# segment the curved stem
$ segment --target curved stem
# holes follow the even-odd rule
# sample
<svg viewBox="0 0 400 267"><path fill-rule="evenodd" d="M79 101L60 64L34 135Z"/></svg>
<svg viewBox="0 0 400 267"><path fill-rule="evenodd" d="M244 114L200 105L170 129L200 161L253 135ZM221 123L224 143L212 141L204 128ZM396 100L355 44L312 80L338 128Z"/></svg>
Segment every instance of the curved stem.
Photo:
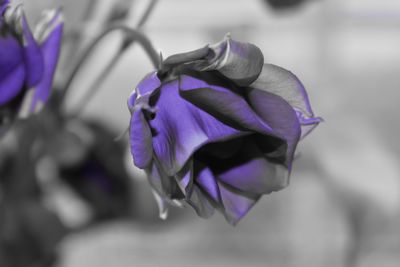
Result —
<svg viewBox="0 0 400 267"><path fill-rule="evenodd" d="M141 45L149 57L154 67L158 69L159 63L159 54L154 48L149 39L141 32L137 30L128 27L124 25L115 25L107 29L98 36L89 46L77 64L64 87L64 98L67 93L68 89L70 88L72 83L79 72L84 65L86 61L92 53L93 49L98 45L101 40L109 34L117 30L122 30L126 35L128 41L129 39L129 44L136 41Z"/></svg>
<svg viewBox="0 0 400 267"><path fill-rule="evenodd" d="M151 1L147 7L141 18L138 23L136 27L139 28L141 28L145 23L148 19L153 10L156 5L158 1L159 0L151 0Z"/></svg>
<svg viewBox="0 0 400 267"><path fill-rule="evenodd" d="M101 73L101 76L96 81L90 88L88 93L85 95L84 99L88 99L101 82L99 81L104 81L106 77L109 72L116 64L120 58L121 55L133 42L138 41L142 46L152 62L155 68L158 68L160 65L160 60L159 56L151 44L148 38L142 33L137 30L132 29L124 25L119 26L115 25L107 29L99 35L96 39L92 41L88 47L72 72L63 89L63 99L65 99L67 92L71 86L75 78L83 66L90 56L92 51L102 39L106 37L110 33L116 30L122 30L125 34L124 39L122 43L120 48L115 56L108 64ZM145 23L154 9L158 0L151 0L145 11L139 21L136 27L139 30Z"/></svg>
<svg viewBox="0 0 400 267"><path fill-rule="evenodd" d="M120 58L123 50L119 50L119 51L101 72L98 76L98 77L80 99L77 105L76 104L77 107L74 113L76 115L81 113L87 105L91 98L101 85L106 79L113 68L116 65Z"/></svg>
<svg viewBox="0 0 400 267"><path fill-rule="evenodd" d="M112 70L118 62L122 55L125 50L134 43L135 39L132 39L132 36L126 35L120 47L115 55L112 59L101 72L96 81L92 84L87 92L81 99L77 105L78 107L74 114L79 114L88 105L86 105L90 100L92 96L101 85L108 76ZM145 11L137 24L136 28L139 29L143 26L148 19L150 15L154 9L158 0L151 0ZM155 68L158 68L160 63L160 59L158 55L158 66ZM154 60L153 63L154 65Z"/></svg>

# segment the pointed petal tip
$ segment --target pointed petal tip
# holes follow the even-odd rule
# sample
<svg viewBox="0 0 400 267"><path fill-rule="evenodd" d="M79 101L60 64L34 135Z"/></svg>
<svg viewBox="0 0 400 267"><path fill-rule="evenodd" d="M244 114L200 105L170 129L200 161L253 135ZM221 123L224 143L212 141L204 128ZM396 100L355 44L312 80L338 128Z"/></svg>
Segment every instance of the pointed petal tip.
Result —
<svg viewBox="0 0 400 267"><path fill-rule="evenodd" d="M222 75L231 80L240 86L248 86L257 79L261 72L264 64L264 57L260 48L253 44L245 42L239 42L232 39L230 34L228 33L221 42L210 46L210 49L214 52L214 57L205 61L200 63L196 68L202 71L216 70L222 74Z"/></svg>
<svg viewBox="0 0 400 267"><path fill-rule="evenodd" d="M152 189L152 191L153 195L158 207L159 211L159 218L163 220L166 220L168 217L168 207L166 202L163 198L156 190Z"/></svg>
<svg viewBox="0 0 400 267"><path fill-rule="evenodd" d="M251 197L233 191L222 183L218 183L221 194L222 201L223 207L223 213L228 223L235 225L248 213L261 196L259 195Z"/></svg>

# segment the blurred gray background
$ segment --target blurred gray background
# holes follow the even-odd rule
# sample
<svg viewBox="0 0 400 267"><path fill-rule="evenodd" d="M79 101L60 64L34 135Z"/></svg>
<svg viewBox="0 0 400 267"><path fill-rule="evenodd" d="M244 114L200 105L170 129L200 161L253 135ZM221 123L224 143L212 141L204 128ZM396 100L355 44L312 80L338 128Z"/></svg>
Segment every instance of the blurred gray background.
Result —
<svg viewBox="0 0 400 267"><path fill-rule="evenodd" d="M174 210L166 222L158 220L156 206L144 176L139 170L134 168L127 150L126 165L140 185L140 205L146 221L118 221L105 224L68 236L61 245L60 267L200 266L337 267L347 266L378 267L400 267L400 177L399 158L400 154L398 104L400 97L400 0L311 0L297 8L277 11L262 0L160 0L143 29L164 56L199 48L218 41L229 31L234 39L255 43L263 51L266 61L286 68L296 73L308 90L315 113L326 120L300 146L289 187L281 192L264 197L237 227L229 226L218 213L210 220L197 219L192 209ZM150 62L139 46L132 46L79 115L102 120L122 133L128 126L130 114L126 106L126 99L143 76L152 70ZM67 33L73 35L77 30L86 32L79 46L84 47L104 26L104 19L117 1L99 0L94 15L84 24L85 7L91 0L37 1L24 1L33 13L43 7L64 5ZM74 84L68 102L68 109L72 112L79 108L79 100L88 86L93 82L114 53L120 38L116 33L105 40ZM150 0L126 1L129 12L126 23L133 27ZM59 70L58 81L62 82L74 56L79 57L79 48L64 58ZM69 216L84 216L85 211L77 204L66 202L62 205L68 206Z"/></svg>

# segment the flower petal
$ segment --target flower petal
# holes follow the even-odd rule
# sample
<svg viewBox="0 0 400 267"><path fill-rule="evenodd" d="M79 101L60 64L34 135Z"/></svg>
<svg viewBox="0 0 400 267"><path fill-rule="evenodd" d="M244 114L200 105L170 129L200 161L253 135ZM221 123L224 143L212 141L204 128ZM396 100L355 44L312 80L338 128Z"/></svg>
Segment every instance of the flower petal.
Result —
<svg viewBox="0 0 400 267"><path fill-rule="evenodd" d="M224 209L224 213L226 220L230 223L234 225L243 217L244 217L258 200L261 197L256 195L252 196L245 195L235 190L224 184L219 182L218 183Z"/></svg>
<svg viewBox="0 0 400 267"><path fill-rule="evenodd" d="M191 192L193 185L193 162L194 161L190 160L175 177L175 179L182 193L186 196Z"/></svg>
<svg viewBox="0 0 400 267"><path fill-rule="evenodd" d="M25 75L25 70L22 64L18 68L14 69L14 71L10 74L0 81L0 93L1 91L0 100L0 105L6 104L9 101L18 95L24 87L23 88L23 83Z"/></svg>
<svg viewBox="0 0 400 267"><path fill-rule="evenodd" d="M213 58L208 58L195 64L194 69L198 71L205 71L216 70L226 77L240 86L247 86L257 79L261 72L264 62L264 58L260 49L255 45L248 43L244 43L232 40L228 35L223 41L214 45L210 46L210 48L213 52Z"/></svg>
<svg viewBox="0 0 400 267"><path fill-rule="evenodd" d="M137 97L137 93L134 91L133 90L128 98L127 104L130 111L132 112L135 105L135 104Z"/></svg>
<svg viewBox="0 0 400 267"><path fill-rule="evenodd" d="M269 64L265 64L262 69L261 73L257 80L250 85L250 87L258 89L272 93L281 97L287 101L291 106L297 110L299 110L303 113L308 117L312 117L313 114L306 90L300 80L291 72L285 69L275 65Z"/></svg>
<svg viewBox="0 0 400 267"><path fill-rule="evenodd" d="M301 134L300 125L295 110L281 97L268 92L256 89L250 89L246 91L248 100L255 112L286 140L287 144L287 149L285 163L290 168L294 153Z"/></svg>
<svg viewBox="0 0 400 267"><path fill-rule="evenodd" d="M247 137L241 150L235 156L230 159L216 161L214 165L213 171L220 181L244 192L255 194L268 194L282 189L288 185L289 172L284 166L273 163L267 159L261 149L257 147L253 140Z"/></svg>
<svg viewBox="0 0 400 267"><path fill-rule="evenodd" d="M216 203L220 203L221 199L220 200L220 195L217 183L213 173L212 172L206 165L197 160L195 160L194 167L194 177L196 185L200 187L203 191L203 192L207 193L209 197L213 199Z"/></svg>
<svg viewBox="0 0 400 267"><path fill-rule="evenodd" d="M162 71L164 72L169 70L170 68L181 64L188 63L205 58L210 52L209 46L207 46L193 51L177 54L170 56L166 59L163 62L163 66Z"/></svg>
<svg viewBox="0 0 400 267"><path fill-rule="evenodd" d="M150 128L143 114L142 110L136 110L132 115L130 127L130 136L131 152L134 160L134 164L139 168L145 169L150 163L152 158L152 137Z"/></svg>
<svg viewBox="0 0 400 267"><path fill-rule="evenodd" d="M26 65L26 73L27 77L26 79L26 83L29 88L34 86L38 84L41 80L43 75L44 69L44 62L42 52L40 47L34 38L27 22L25 15L23 14L21 17L21 23L23 36L24 52L24 56Z"/></svg>
<svg viewBox="0 0 400 267"><path fill-rule="evenodd" d="M175 179L172 177L167 176L165 172L157 161L156 158L151 165L146 170L148 174L149 181L153 189L163 198L168 201L168 200L179 199L183 199L184 195Z"/></svg>
<svg viewBox="0 0 400 267"><path fill-rule="evenodd" d="M25 77L25 69L23 64L23 60L22 49L17 40L12 37L0 37L0 106L5 104L17 95L18 95L23 88Z"/></svg>
<svg viewBox="0 0 400 267"><path fill-rule="evenodd" d="M153 195L158 207L159 211L159 218L163 220L166 220L168 216L168 201L163 197L155 190L153 189L152 191Z"/></svg>
<svg viewBox="0 0 400 267"><path fill-rule="evenodd" d="M258 116L251 108L242 96L239 95L228 89L218 85L211 85L201 79L186 75L180 75L180 85L181 96L196 106L212 115L226 124L231 125L239 129L255 131L263 134L275 136L276 134L270 126L258 117Z"/></svg>
<svg viewBox="0 0 400 267"><path fill-rule="evenodd" d="M272 93L281 97L284 99L296 110L301 127L301 138L304 138L309 133L323 120L320 118L314 116L306 90L300 80L291 72L278 66L270 64L265 64L259 77L250 87L258 89Z"/></svg>
<svg viewBox="0 0 400 267"><path fill-rule="evenodd" d="M9 0L0 0L0 27L2 26L3 20L3 14L5 11L9 3Z"/></svg>
<svg viewBox="0 0 400 267"><path fill-rule="evenodd" d="M41 50L43 55L44 61L44 70L43 77L40 82L36 87L32 105L30 110L36 112L40 106L42 106L49 98L52 87L54 74L55 72L59 56L63 28L62 15L59 11L55 11L54 15L50 19L50 24L47 25L48 31L43 33L44 37L43 41L41 44Z"/></svg>
<svg viewBox="0 0 400 267"><path fill-rule="evenodd" d="M154 71L145 76L130 95L127 102L129 110L133 112L135 108L145 108L150 111L151 109L148 102L151 95L155 93L156 89L157 89L161 86L161 82L158 77L156 72Z"/></svg>
<svg viewBox="0 0 400 267"><path fill-rule="evenodd" d="M155 158L159 159L160 163L169 176L176 174L185 164L190 157L198 148L207 143L231 138L247 134L231 127L221 122L206 112L198 108L184 99L179 94L179 84L176 79L163 85L156 95L152 97L151 102L155 102L156 113L154 118L148 121L150 126L153 130L153 147Z"/></svg>
<svg viewBox="0 0 400 267"><path fill-rule="evenodd" d="M138 84L136 88L136 92L139 97L148 94L152 93L155 90L161 86L161 82L158 77L156 71L154 71L145 76L145 78Z"/></svg>
<svg viewBox="0 0 400 267"><path fill-rule="evenodd" d="M208 218L212 216L214 212L214 208L210 201L207 197L200 189L198 186L194 186L191 194L188 200L187 201L195 210L198 215L199 216L203 218Z"/></svg>

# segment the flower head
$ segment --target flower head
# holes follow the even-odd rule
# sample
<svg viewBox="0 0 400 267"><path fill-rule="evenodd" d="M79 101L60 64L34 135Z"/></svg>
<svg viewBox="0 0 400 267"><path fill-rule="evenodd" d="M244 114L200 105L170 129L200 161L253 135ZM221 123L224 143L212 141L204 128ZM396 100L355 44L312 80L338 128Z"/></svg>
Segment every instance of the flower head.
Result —
<svg viewBox="0 0 400 267"><path fill-rule="evenodd" d="M277 191L287 186L294 154L298 141L321 120L314 117L305 89L297 77L287 70L271 64L264 64L264 58L259 48L252 44L237 42L227 36L222 42L193 51L171 56L165 60L160 70L148 74L138 85L128 100L128 106L132 114L130 132L131 150L135 165L147 171L151 185L158 196L165 202L179 200L190 204L201 217L209 217L215 209L223 213L228 222L234 224L244 216L262 195Z"/></svg>
<svg viewBox="0 0 400 267"><path fill-rule="evenodd" d="M0 127L2 128L11 123L17 116L21 117L25 117L31 113L39 111L49 98L51 91L53 78L58 59L61 42L61 38L63 25L61 12L58 10L51 11L45 14L33 33L32 32L23 11L23 6L18 6L14 8L6 6L8 1L3 2L0 6L0 113Z"/></svg>

